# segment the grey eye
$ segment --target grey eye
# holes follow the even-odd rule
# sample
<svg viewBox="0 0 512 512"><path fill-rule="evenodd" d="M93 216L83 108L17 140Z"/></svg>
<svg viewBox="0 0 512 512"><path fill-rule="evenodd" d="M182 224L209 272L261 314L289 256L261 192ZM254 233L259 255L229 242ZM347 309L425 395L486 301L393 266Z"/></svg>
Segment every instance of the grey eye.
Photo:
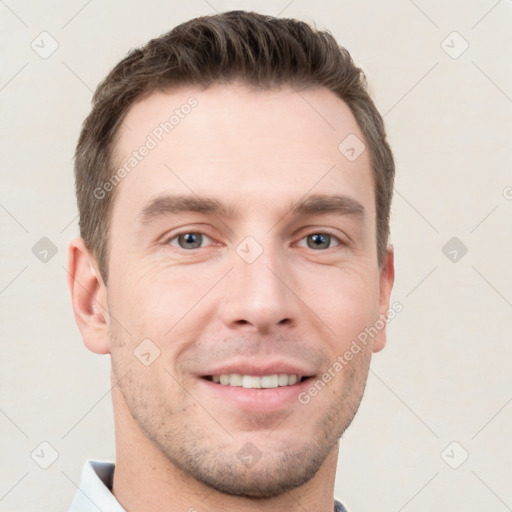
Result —
<svg viewBox="0 0 512 512"><path fill-rule="evenodd" d="M325 249L330 248L333 238L331 235L324 233L315 233L306 237L307 242L307 246L312 249L318 250L319 249Z"/></svg>
<svg viewBox="0 0 512 512"><path fill-rule="evenodd" d="M199 233L185 233L179 235L173 239L177 241L179 247L183 249L195 249L201 247L203 240L203 235ZM174 243L170 245L175 245Z"/></svg>

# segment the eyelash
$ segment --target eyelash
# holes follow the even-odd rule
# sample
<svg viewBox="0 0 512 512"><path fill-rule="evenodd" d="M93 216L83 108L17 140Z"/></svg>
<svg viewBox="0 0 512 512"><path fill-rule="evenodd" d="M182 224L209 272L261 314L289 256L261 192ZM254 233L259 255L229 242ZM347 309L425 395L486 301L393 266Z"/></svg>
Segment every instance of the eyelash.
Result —
<svg viewBox="0 0 512 512"><path fill-rule="evenodd" d="M183 248L176 245L171 244L172 241L176 240L181 236L183 236L189 234L200 235L204 238L206 238L211 241L213 241L213 239L207 235L199 231L195 231L189 230L188 231L184 231L180 233L175 234L173 237L168 239L165 243L167 245L172 245L172 246L185 251L195 250L193 249L183 249ZM203 248L205 247L201 247L199 248Z"/></svg>
<svg viewBox="0 0 512 512"><path fill-rule="evenodd" d="M333 249L344 245L346 245L344 243L339 237L332 233L328 231L313 231L303 236L299 241L300 242L306 239L310 236L317 235L325 235L329 237L330 237L331 241L337 241L336 245L329 247L323 250ZM305 247L308 248L310 247Z"/></svg>
<svg viewBox="0 0 512 512"><path fill-rule="evenodd" d="M171 245L176 248L187 252L195 250L205 248L202 246L197 248L189 249L185 249L176 244L177 245L172 244L171 242L180 238L178 237L188 234L201 235L204 242L204 238L208 239L211 242L215 242L211 237L207 235L200 231L186 230L188 231L183 231L174 235L165 242L165 245ZM338 247L346 245L347 244L336 235L328 230L323 230L321 231L313 231L304 235L299 241L300 242L306 239L310 236L315 235L327 235L333 240L337 242L337 244L333 246L319 251L321 252Z"/></svg>

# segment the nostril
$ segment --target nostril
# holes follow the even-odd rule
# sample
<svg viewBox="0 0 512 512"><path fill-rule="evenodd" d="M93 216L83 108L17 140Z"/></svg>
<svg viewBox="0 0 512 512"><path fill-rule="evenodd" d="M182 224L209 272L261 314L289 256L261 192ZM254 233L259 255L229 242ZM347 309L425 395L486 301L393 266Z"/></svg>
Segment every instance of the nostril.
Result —
<svg viewBox="0 0 512 512"><path fill-rule="evenodd" d="M241 318L234 321L234 324L239 326L248 325L254 325L254 327L262 328L263 330L263 325L265 325L266 329L270 329L272 325L271 321L266 322L262 318L261 322L256 319L252 323L252 321ZM294 322L289 318L284 318L280 320L274 325L285 326L289 326Z"/></svg>

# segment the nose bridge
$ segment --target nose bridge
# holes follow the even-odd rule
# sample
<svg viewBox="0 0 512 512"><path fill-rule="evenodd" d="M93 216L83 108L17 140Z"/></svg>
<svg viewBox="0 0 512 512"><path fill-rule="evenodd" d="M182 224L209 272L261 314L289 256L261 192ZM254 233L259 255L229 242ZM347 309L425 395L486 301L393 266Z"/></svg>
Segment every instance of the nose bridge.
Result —
<svg viewBox="0 0 512 512"><path fill-rule="evenodd" d="M284 283L278 278L279 271L284 265L279 260L279 256L276 250L267 246L256 260L250 263L244 260L238 263L239 271L246 286L245 290L248 296L251 295L255 298L261 297L273 302L278 300L283 294Z"/></svg>
<svg viewBox="0 0 512 512"><path fill-rule="evenodd" d="M269 242L264 245L248 237L237 246L233 258L233 271L225 292L223 303L223 317L224 323L232 327L267 331L279 325L290 325L295 324L298 312L296 301L293 294L286 285L288 275L285 254L280 249Z"/></svg>

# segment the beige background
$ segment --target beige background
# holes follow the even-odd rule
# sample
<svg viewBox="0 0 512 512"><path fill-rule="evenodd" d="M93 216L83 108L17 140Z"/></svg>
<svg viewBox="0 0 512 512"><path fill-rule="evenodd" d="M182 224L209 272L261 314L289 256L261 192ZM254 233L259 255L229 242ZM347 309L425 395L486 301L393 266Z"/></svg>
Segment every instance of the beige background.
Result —
<svg viewBox="0 0 512 512"><path fill-rule="evenodd" d="M66 245L77 232L71 158L80 126L89 108L93 88L128 50L194 16L238 8L301 19L331 30L367 73L377 104L384 116L398 167L392 218L392 238L396 252L397 278L392 300L402 302L404 309L390 324L388 347L375 357L361 410L343 439L335 490L351 511L512 511L512 351L511 336L512 314L512 187L512 4L511 0L449 1L252 1L196 0L186 1L54 0L46 2L0 1L0 109L1 157L0 220L2 243L0 267L1 341L0 376L1 382L0 415L1 446L0 511L68 510L85 458L114 459L113 426L109 387L109 359L86 351L73 321L66 283ZM58 252L44 264L31 250L43 236L51 240ZM453 247L441 250L453 236L468 248L466 254L453 263ZM40 53L51 50L52 37L59 46L46 60L30 47L32 40ZM51 463L52 449L39 443L48 442L59 456L46 471L36 463Z"/></svg>

